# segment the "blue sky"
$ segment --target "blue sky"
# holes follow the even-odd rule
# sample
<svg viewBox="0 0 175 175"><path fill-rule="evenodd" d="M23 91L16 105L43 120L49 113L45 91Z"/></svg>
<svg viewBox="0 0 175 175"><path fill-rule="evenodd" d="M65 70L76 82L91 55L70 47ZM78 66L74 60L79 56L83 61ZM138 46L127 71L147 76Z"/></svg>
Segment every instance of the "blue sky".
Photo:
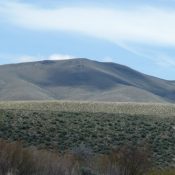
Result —
<svg viewBox="0 0 175 175"><path fill-rule="evenodd" d="M119 0L65 0L63 1L53 0L22 0L0 0L0 64L4 64L33 61L44 60L48 59L53 60L66 59L78 57L84 58L88 58L100 61L114 62L126 65L144 73L170 80L175 80L175 0L127 0L123 1Z"/></svg>

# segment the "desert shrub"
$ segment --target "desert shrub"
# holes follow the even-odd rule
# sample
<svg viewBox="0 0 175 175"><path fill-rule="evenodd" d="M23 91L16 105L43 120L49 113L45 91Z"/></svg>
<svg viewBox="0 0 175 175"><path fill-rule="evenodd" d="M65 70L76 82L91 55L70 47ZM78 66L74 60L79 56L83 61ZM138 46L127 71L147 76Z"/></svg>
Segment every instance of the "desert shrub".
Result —
<svg viewBox="0 0 175 175"><path fill-rule="evenodd" d="M78 147L71 150L63 154L56 152L52 151L52 152L44 150L38 150L34 147L30 148L24 148L20 142L10 142L0 139L0 175L5 175L9 174L14 175L175 175L175 169L156 170L152 170L150 158L150 153L149 148L142 145L136 146L129 145L116 148L112 149L109 154L94 154L91 149L87 148L83 143Z"/></svg>
<svg viewBox="0 0 175 175"><path fill-rule="evenodd" d="M39 149L47 149L58 150L61 152L68 150L72 150L74 147L78 147L82 142L89 147L95 152L99 154L106 154L110 152L109 147L121 147L129 143L129 142L136 146L141 141L145 140L151 145L153 152L153 161L156 166L171 166L173 157L175 154L174 143L175 145L175 138L173 126L175 126L175 117L162 117L138 115L101 113L73 112L47 111L14 110L0 110L0 138L15 140L20 140L27 146L35 146Z"/></svg>
<svg viewBox="0 0 175 175"><path fill-rule="evenodd" d="M21 144L18 142L12 142L12 143L2 140L0 140L0 175L4 175L8 174L15 175L65 175L69 168L67 162L69 161L64 162L64 156L62 157L57 153L55 153L47 151L40 151L35 149L29 148L23 148Z"/></svg>
<svg viewBox="0 0 175 175"><path fill-rule="evenodd" d="M146 173L150 168L151 164L150 154L149 150L145 147L127 146L124 147L120 149L115 153L115 149L113 155L118 154L118 158L119 170L121 174L122 175L142 175Z"/></svg>
<svg viewBox="0 0 175 175"><path fill-rule="evenodd" d="M33 158L31 152L30 152L26 149L22 148L22 145L19 143L8 143L7 141L1 140L0 141L0 173L1 175L5 175L7 173L11 173L15 175L15 174L22 175L26 175L31 174L34 170L35 167L33 165Z"/></svg>
<svg viewBox="0 0 175 175"><path fill-rule="evenodd" d="M44 150L38 150L34 148L25 148L18 142L13 142L11 143L0 139L0 175L5 175L9 174L14 175L143 175L148 171L149 165L148 152L144 149L133 147L123 147L119 149L113 149L110 154L95 154L88 148L82 144L79 147L67 152L63 154L56 152L52 152Z"/></svg>
<svg viewBox="0 0 175 175"><path fill-rule="evenodd" d="M104 173L105 171L105 175L143 175L147 173L150 170L151 166L150 154L149 150L145 147L137 147L133 146L129 145L131 146L126 146L118 148L112 149L111 153L108 155L102 155L98 160L98 170L100 174Z"/></svg>

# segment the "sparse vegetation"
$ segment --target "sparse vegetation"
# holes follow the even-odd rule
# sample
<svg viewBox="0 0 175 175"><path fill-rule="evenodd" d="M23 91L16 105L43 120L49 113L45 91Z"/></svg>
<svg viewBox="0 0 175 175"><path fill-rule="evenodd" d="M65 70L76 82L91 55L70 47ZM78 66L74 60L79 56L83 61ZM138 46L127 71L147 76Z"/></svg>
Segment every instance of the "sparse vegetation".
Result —
<svg viewBox="0 0 175 175"><path fill-rule="evenodd" d="M0 103L0 137L10 142L0 141L0 170L13 175L34 175L52 175L116 175L133 175L132 171L134 171L134 175L160 175L174 175L175 155L175 127L174 106L169 104L163 105L159 104L151 106L147 104L115 103L89 103L83 102L79 103L63 102L51 102L6 102ZM127 169L128 174L122 173ZM14 141L20 141L20 143L14 143ZM131 166L133 170L128 170ZM37 165L36 161L41 163ZM2 171L0 174L5 175ZM159 169L166 169L164 171Z"/></svg>
<svg viewBox="0 0 175 175"><path fill-rule="evenodd" d="M174 131L175 121L175 117L161 117L141 115L137 115L101 113L79 112L70 112L48 111L7 110L6 110L0 110L0 137L5 139L22 141L26 146L36 146L40 149L58 150L62 152L78 147L82 143L91 148L95 153L109 153L110 149L116 147L124 146L129 144L133 145L137 145L141 143L144 143L151 147L153 151L153 159L156 166L163 167L171 167L174 163L173 158L174 160L175 151L174 147L175 143L175 136Z"/></svg>

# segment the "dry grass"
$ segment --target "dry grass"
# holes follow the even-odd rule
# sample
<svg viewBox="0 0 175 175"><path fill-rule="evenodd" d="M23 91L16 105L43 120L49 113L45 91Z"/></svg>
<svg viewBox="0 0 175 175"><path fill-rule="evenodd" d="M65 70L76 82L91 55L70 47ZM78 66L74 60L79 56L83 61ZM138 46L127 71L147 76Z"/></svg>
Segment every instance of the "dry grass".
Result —
<svg viewBox="0 0 175 175"><path fill-rule="evenodd" d="M110 113L129 114L133 114L140 115L138 114L147 115L168 116L172 116L175 115L175 106L174 104L166 103L126 103L118 102L120 103L114 102L95 102L65 101L9 101L3 102L5 101L1 102L0 103L0 109L12 109L33 110L45 110L53 111L74 112L95 112L93 113L101 112Z"/></svg>
<svg viewBox="0 0 175 175"><path fill-rule="evenodd" d="M64 155L59 155L59 153L56 153L43 150L37 150L34 148L23 148L21 144L18 142L12 142L12 143L2 140L0 140L0 175L4 175L8 174L15 175L67 175L71 175L74 170L75 172L74 158L71 154L62 156Z"/></svg>
<svg viewBox="0 0 175 175"><path fill-rule="evenodd" d="M167 170L152 171L150 157L150 153L149 149L143 146L138 147L134 147L126 146L119 149L113 149L110 154L93 154L90 150L83 146L76 149L68 152L63 155L56 152L51 152L44 150L38 150L35 148L24 148L20 142L11 142L0 140L0 175L174 175L175 169Z"/></svg>
<svg viewBox="0 0 175 175"><path fill-rule="evenodd" d="M66 153L62 155L56 152L40 151L33 148L23 148L19 142L15 142L11 143L0 139L0 174L3 175L9 174L14 175L94 175L139 175L143 174L148 171L149 160L147 155L147 151L145 150L135 148L131 150L129 147L121 148L123 149L112 150L111 154L107 155L95 155L90 152L86 147L81 147Z"/></svg>

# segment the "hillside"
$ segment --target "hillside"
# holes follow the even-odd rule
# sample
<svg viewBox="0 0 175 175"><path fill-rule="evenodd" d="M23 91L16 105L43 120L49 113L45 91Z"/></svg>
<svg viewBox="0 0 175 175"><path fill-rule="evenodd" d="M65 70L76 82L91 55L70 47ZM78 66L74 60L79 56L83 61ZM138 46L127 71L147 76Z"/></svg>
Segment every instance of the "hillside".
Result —
<svg viewBox="0 0 175 175"><path fill-rule="evenodd" d="M174 82L161 79L143 74L125 66L113 63L106 63L94 61L86 59L70 59L72 60L49 61L45 61L26 63L6 65L0 66L0 100L75 100L102 101L146 102L175 102L175 86Z"/></svg>

